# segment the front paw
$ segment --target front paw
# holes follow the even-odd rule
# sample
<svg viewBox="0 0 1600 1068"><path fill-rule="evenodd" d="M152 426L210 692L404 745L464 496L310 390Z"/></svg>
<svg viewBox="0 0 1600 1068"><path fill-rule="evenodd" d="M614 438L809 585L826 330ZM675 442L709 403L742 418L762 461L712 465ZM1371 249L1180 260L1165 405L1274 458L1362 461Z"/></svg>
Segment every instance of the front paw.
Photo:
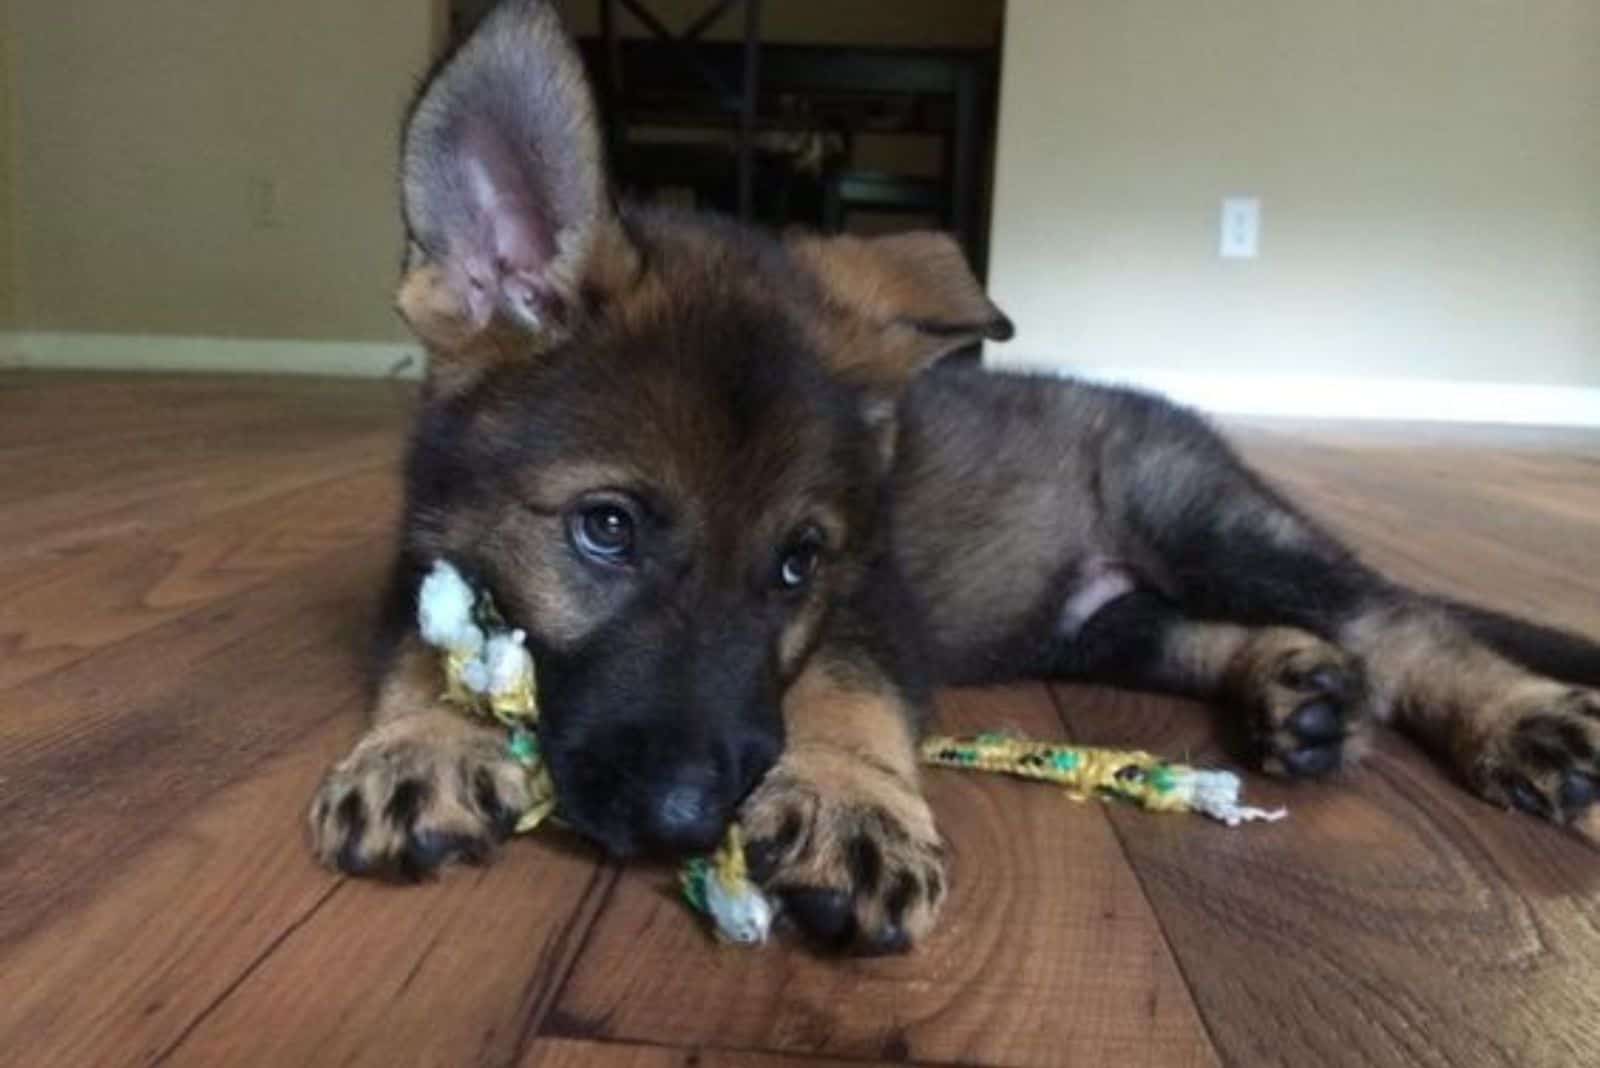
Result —
<svg viewBox="0 0 1600 1068"><path fill-rule="evenodd" d="M309 812L311 845L319 862L346 873L415 880L454 860L481 864L511 831L532 800L525 770L509 755L503 734L445 713L398 718L374 729L328 774L315 794Z"/></svg>
<svg viewBox="0 0 1600 1068"><path fill-rule="evenodd" d="M846 752L804 746L787 754L745 803L741 816L750 845L751 874L782 902L784 911L810 936L828 948L867 954L903 952L931 929L947 887L945 852L930 809L917 786L892 770Z"/></svg>
<svg viewBox="0 0 1600 1068"><path fill-rule="evenodd" d="M1600 693L1544 682L1513 696L1469 727L1467 750L1462 754L1469 779L1478 793L1489 801L1571 827L1597 845L1600 840L1600 721Z"/></svg>

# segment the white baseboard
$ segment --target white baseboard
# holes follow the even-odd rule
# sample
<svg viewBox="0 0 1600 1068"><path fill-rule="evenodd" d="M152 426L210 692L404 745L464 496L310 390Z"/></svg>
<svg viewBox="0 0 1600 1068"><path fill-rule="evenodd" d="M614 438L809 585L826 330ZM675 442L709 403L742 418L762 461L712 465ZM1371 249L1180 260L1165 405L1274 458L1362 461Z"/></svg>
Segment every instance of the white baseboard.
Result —
<svg viewBox="0 0 1600 1068"><path fill-rule="evenodd" d="M986 365L997 369L1059 374L1099 383L1128 386L1162 394L1178 402L1217 415L1396 421L1417 421L1564 427L1600 427L1600 388L1516 383L1399 378L1292 375L1207 374L1151 369L1122 369L1044 365L989 358Z"/></svg>
<svg viewBox="0 0 1600 1068"><path fill-rule="evenodd" d="M420 347L401 342L383 343L123 335L90 333L16 332L0 334L0 366L16 368L321 375L345 377L420 377L424 361Z"/></svg>
<svg viewBox="0 0 1600 1068"><path fill-rule="evenodd" d="M996 353L987 366L1061 375L1155 391L1183 404L1219 415L1473 423L1533 426L1600 427L1600 388L1493 382L1339 376L1208 374L1152 369L1055 366L1007 360ZM406 344L41 332L0 332L0 367L130 371L296 374L350 377L420 377L424 361L420 347Z"/></svg>

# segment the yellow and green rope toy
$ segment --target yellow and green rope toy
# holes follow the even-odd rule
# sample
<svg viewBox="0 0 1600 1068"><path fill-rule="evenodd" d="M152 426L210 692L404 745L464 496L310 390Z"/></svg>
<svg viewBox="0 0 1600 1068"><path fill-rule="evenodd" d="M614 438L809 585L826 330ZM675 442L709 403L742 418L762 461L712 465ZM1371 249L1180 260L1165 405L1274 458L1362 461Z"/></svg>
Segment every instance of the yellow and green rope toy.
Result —
<svg viewBox="0 0 1600 1068"><path fill-rule="evenodd" d="M538 698L535 672L523 631L507 627L487 594L473 589L452 564L439 560L422 584L417 607L422 639L441 650L446 680L443 700L468 712L494 720L508 731L508 750L527 771L533 802L514 828L517 834L533 831L556 811L555 789L541 758L537 736ZM921 744L921 761L932 766L990 772L1055 783L1073 800L1101 799L1127 802L1155 812L1199 812L1232 826L1255 820L1277 820L1286 815L1284 809L1266 810L1240 805L1241 779L1231 772L1170 763L1145 752L1034 742L1001 734L984 734L972 739L932 736ZM777 910L747 873L741 829L735 823L715 855L689 861L679 876L687 902L710 918L719 937L738 943L765 942Z"/></svg>

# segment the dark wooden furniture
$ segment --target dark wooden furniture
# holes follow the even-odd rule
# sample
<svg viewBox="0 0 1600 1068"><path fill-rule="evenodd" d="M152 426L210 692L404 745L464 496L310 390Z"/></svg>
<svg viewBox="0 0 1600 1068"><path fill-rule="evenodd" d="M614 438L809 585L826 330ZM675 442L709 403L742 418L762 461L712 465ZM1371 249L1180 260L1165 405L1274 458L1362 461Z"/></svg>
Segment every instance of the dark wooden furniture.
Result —
<svg viewBox="0 0 1600 1068"><path fill-rule="evenodd" d="M753 219L756 154L754 135L758 96L762 0L715 0L681 32L672 31L650 8L648 0L599 0L602 49L599 62L593 65L613 158L627 168L630 152L637 148L628 142L627 131L631 100L627 88L631 72L622 61L619 16L624 10L652 33L652 42L676 63L678 76L698 79L716 98L718 115L731 112L736 119L735 165L738 217L747 221ZM721 71L701 58L703 34L741 5L743 16L737 71ZM678 156L686 156L686 146L680 146ZM635 164L640 171L647 165Z"/></svg>
<svg viewBox="0 0 1600 1068"><path fill-rule="evenodd" d="M993 124L997 62L994 50L909 49L765 43L759 49L759 90L747 128L754 134L791 128L797 99L805 103L803 113L826 128L839 130L846 138L860 132L931 133L943 139L942 173L931 182L841 169L817 177L826 185L831 182L831 205L810 222L839 224L851 206L888 206L893 210L929 210L961 240L976 263L983 262L982 211ZM697 41L693 47L697 74L686 74L682 51L672 42L630 39L607 41L602 38L580 41L586 60L599 77L610 79L612 114L625 111L629 125L703 127L732 108L730 97L705 90L705 84L736 84L747 61L747 48L741 43ZM648 186L653 175L623 172L620 178ZM751 172L761 173L759 150Z"/></svg>

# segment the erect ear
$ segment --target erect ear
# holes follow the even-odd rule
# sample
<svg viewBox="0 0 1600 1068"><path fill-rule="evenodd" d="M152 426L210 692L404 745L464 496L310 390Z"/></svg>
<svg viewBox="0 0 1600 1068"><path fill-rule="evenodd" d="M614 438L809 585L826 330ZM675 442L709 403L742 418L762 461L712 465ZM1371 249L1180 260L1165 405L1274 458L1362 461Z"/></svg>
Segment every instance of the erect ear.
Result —
<svg viewBox="0 0 1600 1068"><path fill-rule="evenodd" d="M838 375L879 392L896 392L917 373L941 357L980 340L1006 341L1014 334L1010 320L987 298L954 239L943 233L921 231L874 238L797 235L788 240L794 256L819 282L828 313L823 327L825 355Z"/></svg>
<svg viewBox="0 0 1600 1068"><path fill-rule="evenodd" d="M433 380L455 388L475 379L489 364L553 344L568 331L585 292L628 269L630 253L612 212L604 174L601 137L580 61L549 0L509 0L500 4L423 88L406 125L402 162L402 195L409 241L406 273L398 299L401 313L430 350Z"/></svg>

